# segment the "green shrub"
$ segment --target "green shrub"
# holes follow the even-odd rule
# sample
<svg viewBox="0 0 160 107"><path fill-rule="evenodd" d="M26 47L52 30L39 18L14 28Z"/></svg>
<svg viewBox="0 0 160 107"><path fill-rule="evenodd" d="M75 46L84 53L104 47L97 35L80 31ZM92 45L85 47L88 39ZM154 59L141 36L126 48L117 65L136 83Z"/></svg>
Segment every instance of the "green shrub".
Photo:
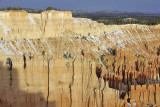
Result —
<svg viewBox="0 0 160 107"><path fill-rule="evenodd" d="M43 57L45 55L45 51L43 49L42 53Z"/></svg>

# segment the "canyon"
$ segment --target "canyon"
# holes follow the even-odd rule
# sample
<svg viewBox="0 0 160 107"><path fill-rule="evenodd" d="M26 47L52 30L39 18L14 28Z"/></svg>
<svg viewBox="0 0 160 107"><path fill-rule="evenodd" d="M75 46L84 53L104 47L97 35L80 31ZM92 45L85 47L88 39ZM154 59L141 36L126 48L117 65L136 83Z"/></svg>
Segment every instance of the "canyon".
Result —
<svg viewBox="0 0 160 107"><path fill-rule="evenodd" d="M160 25L151 26L134 24L118 25L107 25L85 18L76 18L72 17L72 13L69 11L56 11L50 10L39 13L28 13L23 10L18 10L16 11L0 11L0 107L156 107L160 107L160 29ZM11 63L7 62L8 57Z"/></svg>

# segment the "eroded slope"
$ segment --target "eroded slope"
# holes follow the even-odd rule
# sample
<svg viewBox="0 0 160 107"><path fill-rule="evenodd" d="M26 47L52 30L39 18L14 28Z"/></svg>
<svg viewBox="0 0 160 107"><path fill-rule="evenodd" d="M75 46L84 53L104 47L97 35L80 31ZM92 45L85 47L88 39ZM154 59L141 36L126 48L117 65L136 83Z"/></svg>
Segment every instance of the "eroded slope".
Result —
<svg viewBox="0 0 160 107"><path fill-rule="evenodd" d="M46 11L40 14L29 14L24 11L12 11L8 12L0 12L0 35L1 39L0 44L0 82L0 102L1 106L12 106L19 107L23 106L38 107L68 106L72 107L79 106L93 106L91 107L108 106L137 106L137 107L149 105L155 105L160 106L159 91L159 87L160 61L159 57L160 53L160 44L159 25L155 26L135 25L123 25L119 26L115 25L109 26L105 26L89 19L81 18L73 18L71 12ZM6 63L6 58L11 58L12 62L12 71L8 70L8 66ZM25 54L26 61L24 61L24 52Z"/></svg>

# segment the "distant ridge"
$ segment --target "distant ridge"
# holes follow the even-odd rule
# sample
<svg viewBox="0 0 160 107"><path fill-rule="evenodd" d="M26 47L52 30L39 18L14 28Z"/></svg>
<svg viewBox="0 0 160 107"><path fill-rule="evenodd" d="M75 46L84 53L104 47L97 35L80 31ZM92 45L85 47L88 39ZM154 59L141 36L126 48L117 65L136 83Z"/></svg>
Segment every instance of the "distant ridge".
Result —
<svg viewBox="0 0 160 107"><path fill-rule="evenodd" d="M72 11L73 15L78 16L118 16L116 15L123 16L160 16L160 13L156 13L142 12L131 12L117 11Z"/></svg>

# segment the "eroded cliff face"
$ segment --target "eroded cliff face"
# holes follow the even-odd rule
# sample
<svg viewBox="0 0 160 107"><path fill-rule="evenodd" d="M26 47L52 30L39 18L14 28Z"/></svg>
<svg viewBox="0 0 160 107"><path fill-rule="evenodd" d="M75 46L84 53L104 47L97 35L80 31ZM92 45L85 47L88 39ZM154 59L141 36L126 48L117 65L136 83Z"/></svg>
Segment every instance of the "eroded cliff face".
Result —
<svg viewBox="0 0 160 107"><path fill-rule="evenodd" d="M8 12L0 12L0 35L1 39L0 42L0 106L5 107L81 107L85 106L94 107L120 107L122 106L127 107L160 106L160 100L159 96L160 92L160 58L160 29L159 25L155 26L137 25L123 25L119 26L117 25L107 26L98 23L89 19L81 18L73 18L71 12L46 11L39 14L30 14L24 11L10 11ZM12 69L9 70L11 63L6 63L7 57L12 61Z"/></svg>
<svg viewBox="0 0 160 107"><path fill-rule="evenodd" d="M99 35L103 33L104 33L104 26L103 24L99 24L96 22L89 19L81 18L74 18L72 17L72 13L68 11L61 11L63 12L55 11L47 11L43 12L40 14L36 14L28 13L24 11L9 11L7 12L0 12L0 24L1 38L3 38L6 40L19 39L26 38L30 39L44 37L58 37L66 35L71 36L82 36L90 34Z"/></svg>

